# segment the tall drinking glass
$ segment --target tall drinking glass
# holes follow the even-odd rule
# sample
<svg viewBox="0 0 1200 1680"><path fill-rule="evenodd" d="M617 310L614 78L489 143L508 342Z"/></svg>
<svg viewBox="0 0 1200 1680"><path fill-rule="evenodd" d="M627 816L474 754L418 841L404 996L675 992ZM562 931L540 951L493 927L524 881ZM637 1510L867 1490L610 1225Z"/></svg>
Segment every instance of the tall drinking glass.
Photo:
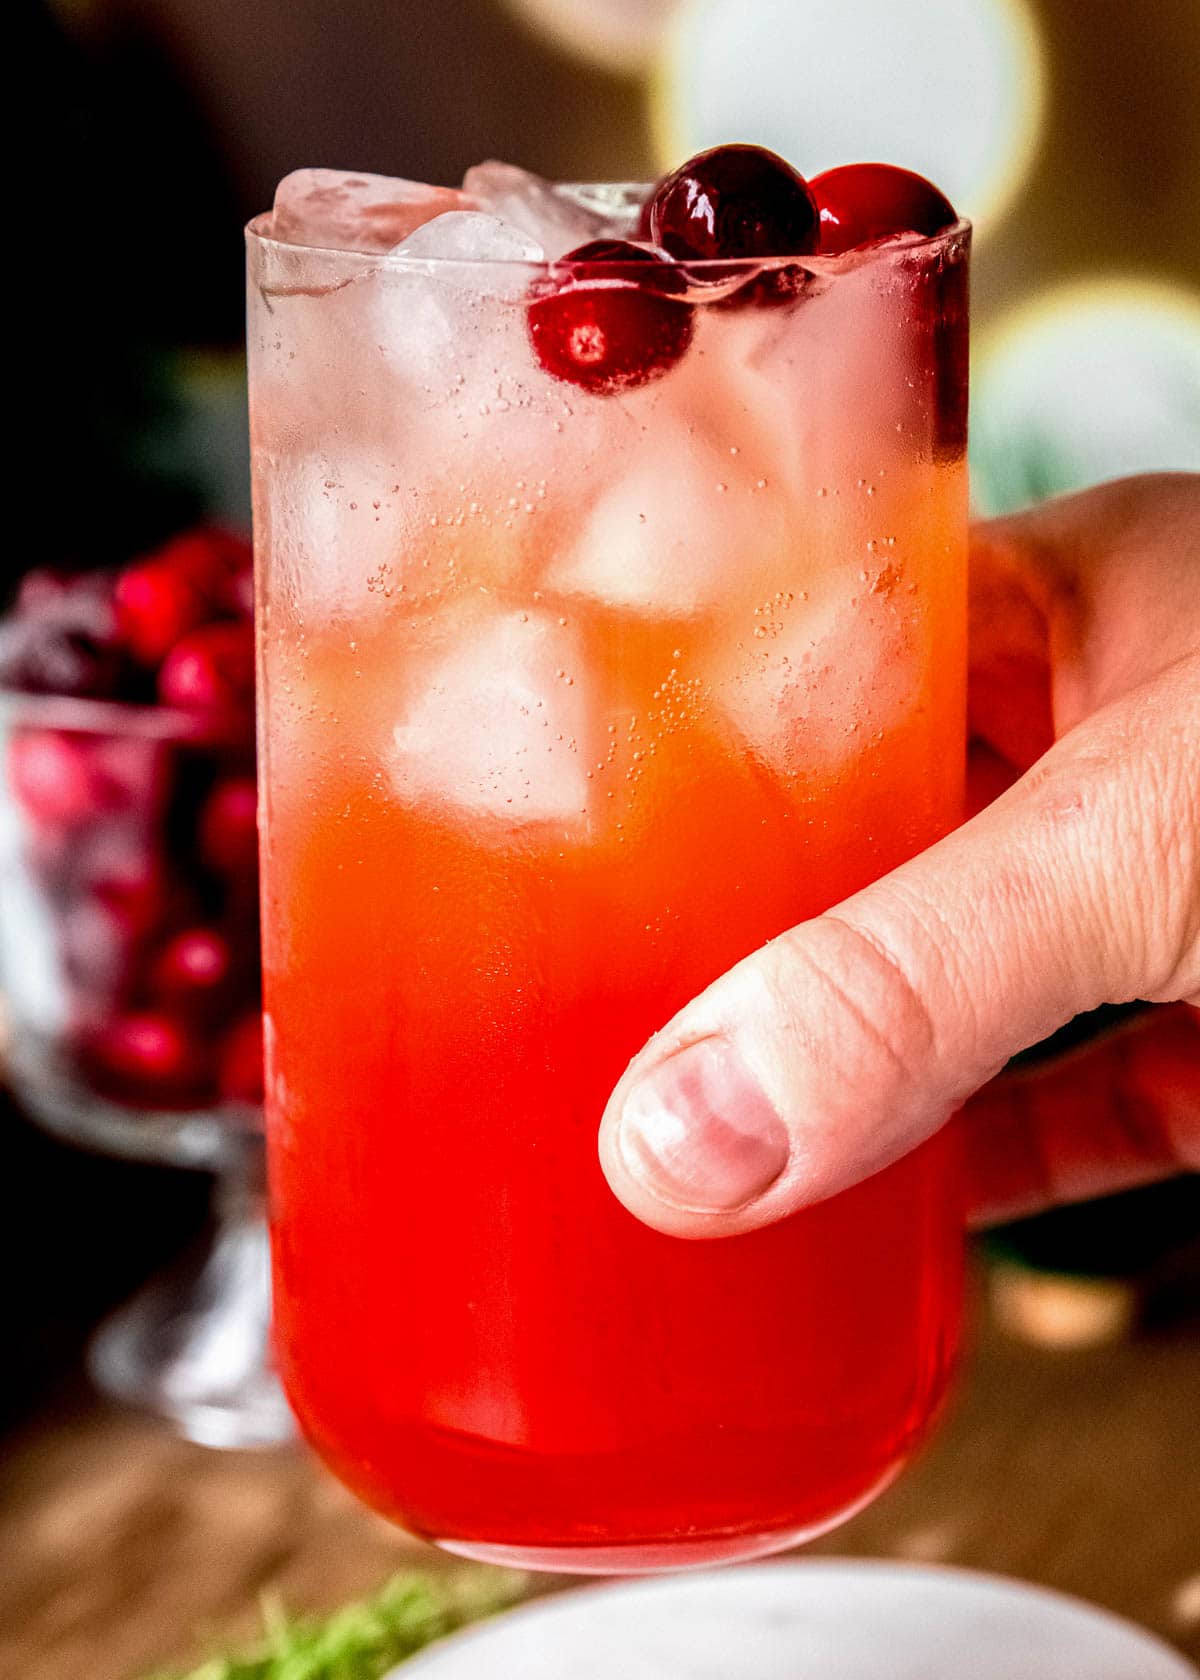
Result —
<svg viewBox="0 0 1200 1680"><path fill-rule="evenodd" d="M334 1471L375 1508L454 1552L555 1570L651 1570L766 1553L828 1528L866 1502L911 1454L942 1398L959 1333L961 1220L952 1142L943 1135L865 1183L768 1231L685 1243L642 1227L609 1192L597 1159L597 1126L611 1087L643 1041L710 980L772 936L835 903L946 833L960 817L964 761L966 227L790 267L777 286L763 264L692 268L669 365L640 385L589 392L540 367L529 333L528 300L588 276L510 262L421 261L278 244L265 219L250 227L250 355L260 638L269 1143L279 1365L301 1425Z"/></svg>

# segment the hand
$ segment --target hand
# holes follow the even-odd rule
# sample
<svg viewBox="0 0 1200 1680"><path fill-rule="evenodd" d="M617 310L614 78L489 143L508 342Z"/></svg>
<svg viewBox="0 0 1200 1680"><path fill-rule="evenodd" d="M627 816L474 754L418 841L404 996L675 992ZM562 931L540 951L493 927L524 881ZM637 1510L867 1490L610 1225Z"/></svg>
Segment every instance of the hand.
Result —
<svg viewBox="0 0 1200 1680"><path fill-rule="evenodd" d="M636 1056L611 1097L601 1129L601 1160L615 1194L646 1224L683 1237L715 1237L759 1228L865 1178L911 1149L964 1109L973 1220L983 1224L1200 1165L1200 473L1123 480L977 529L972 546L971 782L992 801L954 833L868 888L751 954L686 1007ZM1158 1004L1128 1029L1035 1074L999 1074L1010 1058L1087 1009L1137 998Z"/></svg>

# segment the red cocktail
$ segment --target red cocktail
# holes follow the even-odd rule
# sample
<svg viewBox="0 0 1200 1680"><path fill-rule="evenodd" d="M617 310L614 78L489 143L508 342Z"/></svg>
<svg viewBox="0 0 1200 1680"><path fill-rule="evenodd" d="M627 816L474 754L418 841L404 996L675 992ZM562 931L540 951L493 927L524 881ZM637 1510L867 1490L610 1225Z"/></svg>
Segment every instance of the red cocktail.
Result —
<svg viewBox="0 0 1200 1680"><path fill-rule="evenodd" d="M958 1332L961 1228L951 1143L944 1136L855 1189L768 1232L686 1244L644 1228L613 1199L597 1163L596 1130L608 1094L634 1050L686 1000L758 944L843 898L943 834L960 816L964 735L966 229L904 233L846 254L670 263L619 243L638 230L635 194L531 185L497 220L476 171L470 198L311 174L251 229L251 357L266 775L265 921L269 1115L280 1367L303 1427L339 1477L387 1515L459 1552L559 1569L650 1569L765 1552L827 1527L868 1499L911 1453L943 1394Z"/></svg>

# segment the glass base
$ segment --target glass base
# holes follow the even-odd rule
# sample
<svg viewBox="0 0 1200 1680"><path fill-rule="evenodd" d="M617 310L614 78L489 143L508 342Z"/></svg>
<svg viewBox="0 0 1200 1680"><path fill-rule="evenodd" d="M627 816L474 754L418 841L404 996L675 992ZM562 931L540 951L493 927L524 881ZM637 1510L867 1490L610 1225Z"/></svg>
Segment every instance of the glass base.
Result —
<svg viewBox="0 0 1200 1680"><path fill-rule="evenodd" d="M581 1575L652 1575L754 1560L809 1542L841 1525L869 1505L895 1478L902 1466L893 1466L857 1500L818 1523L751 1533L722 1534L628 1545L536 1547L437 1537L434 1543L447 1552L479 1562L532 1571Z"/></svg>
<svg viewBox="0 0 1200 1680"><path fill-rule="evenodd" d="M216 1227L204 1246L163 1277L153 1281L101 1325L88 1350L88 1372L99 1389L115 1399L162 1416L187 1438L212 1448L268 1447L295 1438L295 1426L270 1360L270 1285L266 1226L256 1185L229 1177L220 1183L215 1201Z"/></svg>

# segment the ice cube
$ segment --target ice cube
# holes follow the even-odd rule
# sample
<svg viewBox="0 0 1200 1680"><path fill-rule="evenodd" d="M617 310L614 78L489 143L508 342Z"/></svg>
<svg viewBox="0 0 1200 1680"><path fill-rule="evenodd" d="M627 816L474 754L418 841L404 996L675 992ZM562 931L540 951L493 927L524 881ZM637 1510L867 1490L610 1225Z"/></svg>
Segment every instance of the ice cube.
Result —
<svg viewBox="0 0 1200 1680"><path fill-rule="evenodd" d="M360 618L383 610L402 582L405 558L416 546L411 498L397 478L396 466L332 436L325 452L284 452L264 479L265 523L270 532L275 584L281 596L299 603L303 612L322 619L342 615Z"/></svg>
<svg viewBox="0 0 1200 1680"><path fill-rule="evenodd" d="M514 407L526 399L521 379L534 371L520 304L542 252L528 235L483 212L449 212L428 222L389 253L366 300L369 333L381 365L394 373L400 402L408 411L442 409L444 426L435 450L448 460L502 401Z"/></svg>
<svg viewBox="0 0 1200 1680"><path fill-rule="evenodd" d="M921 677L914 624L919 612L913 596L873 588L869 581L850 585L844 573L826 578L820 592L797 594L762 605L739 639L727 644L710 685L714 707L726 720L735 736L781 779L801 783L815 777L826 781L846 761L860 757L869 743L897 726L920 700Z"/></svg>
<svg viewBox="0 0 1200 1680"><path fill-rule="evenodd" d="M457 189L440 187L386 176L321 169L300 169L286 176L276 189L270 234L283 243L380 254L396 245L432 218L451 211L467 211L476 207L469 195Z"/></svg>
<svg viewBox="0 0 1200 1680"><path fill-rule="evenodd" d="M809 431L818 421L807 367L782 356L763 369L753 361L764 332L781 330L770 323L773 309L699 309L695 336L689 352L662 382L662 400L674 407L680 423L757 482L762 478L770 487L796 486L802 478L803 459L809 451ZM820 414L827 413L822 396Z"/></svg>
<svg viewBox="0 0 1200 1680"><path fill-rule="evenodd" d="M643 205L654 189L652 183L612 182L564 183L555 185L554 192L564 202L577 205L603 219L602 233L606 237L634 239L639 224Z"/></svg>
<svg viewBox="0 0 1200 1680"><path fill-rule="evenodd" d="M468 169L463 184L465 192L487 210L535 238L549 260L555 260L574 247L600 237L613 237L614 218L606 209L585 201L572 188L562 188L519 167L492 160Z"/></svg>
<svg viewBox="0 0 1200 1680"><path fill-rule="evenodd" d="M390 258L400 262L429 263L428 273L449 286L491 297L517 297L526 289L530 276L503 266L539 264L545 256L542 247L520 226L483 211L451 210L426 222L394 248ZM432 264L463 264L462 268L435 269Z"/></svg>
<svg viewBox="0 0 1200 1680"><path fill-rule="evenodd" d="M589 784L585 768L597 756L580 633L547 614L516 611L496 617L437 661L393 732L389 765L392 786L401 801L447 810L460 817L491 820L506 829L546 824L580 830L587 822Z"/></svg>
<svg viewBox="0 0 1200 1680"><path fill-rule="evenodd" d="M712 613L725 603L796 583L799 560L789 529L789 506L782 487L756 475L756 467L675 425L662 412L651 424L652 442L636 447L630 466L598 497L575 544L555 554L543 575L545 589L560 595L586 597L608 610L664 619L686 619Z"/></svg>
<svg viewBox="0 0 1200 1680"><path fill-rule="evenodd" d="M339 439L328 451L285 455L266 478L264 514L269 527L277 590L315 620L348 619L359 623L384 615L426 611L472 594L512 589L532 570L530 552L542 529L530 515L517 516L482 472L460 463L452 473L414 440L411 456L395 462ZM471 477L464 493L461 474Z"/></svg>

